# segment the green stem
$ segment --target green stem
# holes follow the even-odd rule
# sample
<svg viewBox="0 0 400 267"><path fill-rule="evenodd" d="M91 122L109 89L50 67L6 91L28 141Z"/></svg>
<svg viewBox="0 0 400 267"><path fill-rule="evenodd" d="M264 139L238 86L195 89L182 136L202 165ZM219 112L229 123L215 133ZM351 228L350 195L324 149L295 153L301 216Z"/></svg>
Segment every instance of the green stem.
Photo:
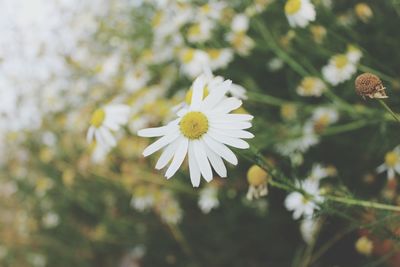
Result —
<svg viewBox="0 0 400 267"><path fill-rule="evenodd" d="M400 119L396 114L382 99L378 99L378 102L393 116L395 120L399 122L400 124Z"/></svg>
<svg viewBox="0 0 400 267"><path fill-rule="evenodd" d="M367 208L371 208L390 211L400 212L400 206L396 206L385 204L374 202L361 200L348 198L344 197L333 196L329 195L325 195L325 198L331 201L349 205L357 206L361 206Z"/></svg>

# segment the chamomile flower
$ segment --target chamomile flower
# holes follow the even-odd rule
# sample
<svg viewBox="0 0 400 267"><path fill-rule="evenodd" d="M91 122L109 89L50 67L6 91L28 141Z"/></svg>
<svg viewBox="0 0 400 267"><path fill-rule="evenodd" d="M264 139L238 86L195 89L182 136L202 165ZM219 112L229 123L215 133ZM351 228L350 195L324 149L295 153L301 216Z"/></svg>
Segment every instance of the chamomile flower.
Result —
<svg viewBox="0 0 400 267"><path fill-rule="evenodd" d="M209 88L210 94L203 99L203 93L206 88L206 77L203 74L194 81L192 88L193 91L190 106L184 108L177 112L178 118L169 123L165 126L140 130L137 135L144 137L162 137L146 148L143 153L144 156L148 156L164 148L164 149L156 165L156 169L162 169L171 161L165 175L167 179L171 178L177 171L182 164L188 153L188 158L191 181L194 187L199 187L201 175L209 182L213 179L212 167L220 177L227 177L227 171L222 158L234 165L238 163L237 157L227 146L232 146L241 149L245 149L249 147L248 143L242 140L242 138L251 138L255 136L244 130L250 128L252 116L245 114L228 114L233 110L237 109L241 106L242 102L234 97L226 98L225 95L230 88L231 82L229 79L217 85L218 88Z"/></svg>
<svg viewBox="0 0 400 267"><path fill-rule="evenodd" d="M300 84L297 88L296 91L299 95L304 96L309 96L320 97L325 90L326 86L323 81L316 77L310 77L308 76L303 79Z"/></svg>
<svg viewBox="0 0 400 267"><path fill-rule="evenodd" d="M343 82L348 80L355 74L357 69L356 67L356 63L349 58L347 54L337 54L330 59L327 65L322 68L322 72L324 79L330 83L331 85L335 86Z"/></svg>
<svg viewBox="0 0 400 267"><path fill-rule="evenodd" d="M353 45L348 45L346 53L346 55L350 62L355 63L353 64L358 64L358 63L362 57L362 51L360 49Z"/></svg>
<svg viewBox="0 0 400 267"><path fill-rule="evenodd" d="M200 208L203 213L208 214L211 210L216 208L219 207L218 193L218 189L216 186L210 185L201 190L198 202L198 204Z"/></svg>
<svg viewBox="0 0 400 267"><path fill-rule="evenodd" d="M397 146L395 149L385 154L385 162L377 168L377 173L387 172L387 178L391 180L395 178L396 173L400 175L400 146Z"/></svg>
<svg viewBox="0 0 400 267"><path fill-rule="evenodd" d="M230 62L232 61L233 57L233 52L230 48L227 48L223 49L210 49L206 50L207 53L209 57L209 66L211 70L215 70L227 67Z"/></svg>
<svg viewBox="0 0 400 267"><path fill-rule="evenodd" d="M338 121L339 117L339 115L337 111L333 108L327 107L320 107L315 109L311 118L309 122L307 123L311 124L315 132L318 133L322 132L326 127Z"/></svg>
<svg viewBox="0 0 400 267"><path fill-rule="evenodd" d="M155 195L152 189L147 186L143 185L138 185L140 186L135 187L133 191L132 198L130 204L135 210L142 212L147 210L153 206L155 201Z"/></svg>
<svg viewBox="0 0 400 267"><path fill-rule="evenodd" d="M208 19L201 19L201 20L190 26L187 33L187 37L190 43L202 43L210 39L212 31L215 25L214 25L213 21L212 21Z"/></svg>
<svg viewBox="0 0 400 267"><path fill-rule="evenodd" d="M311 0L288 0L285 5L285 8L284 6L286 16L291 27L299 27L303 28L307 26L310 22L315 20L316 14L314 5L309 1Z"/></svg>
<svg viewBox="0 0 400 267"><path fill-rule="evenodd" d="M184 73L191 78L193 78L201 74L206 65L207 67L209 63L209 57L207 53L201 50L197 49L189 48L185 48L187 49L183 49L180 53L179 56L181 63L181 69L183 73Z"/></svg>
<svg viewBox="0 0 400 267"><path fill-rule="evenodd" d="M87 133L87 142L91 144L94 139L96 140L96 144L105 147L112 147L116 146L117 142L115 138L112 133L112 131L118 131L121 127L123 125L127 123L129 116L130 109L127 105L119 104L111 104L101 108L97 109L92 115L90 123L91 125Z"/></svg>
<svg viewBox="0 0 400 267"><path fill-rule="evenodd" d="M299 219L302 215L306 218L311 218L315 210L319 208L318 203L323 202L323 198L320 194L319 183L320 182L308 179L299 183L300 187L309 195L306 196L299 192L293 192L288 195L285 200L285 206L289 211L293 211L293 219Z"/></svg>

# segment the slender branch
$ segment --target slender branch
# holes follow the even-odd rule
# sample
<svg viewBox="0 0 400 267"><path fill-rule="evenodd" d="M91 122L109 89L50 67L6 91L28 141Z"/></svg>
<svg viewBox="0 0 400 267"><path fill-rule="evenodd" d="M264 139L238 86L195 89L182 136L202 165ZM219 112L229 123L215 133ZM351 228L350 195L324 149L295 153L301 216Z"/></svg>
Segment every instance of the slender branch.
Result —
<svg viewBox="0 0 400 267"><path fill-rule="evenodd" d="M395 120L399 122L400 124L400 119L396 114L382 99L378 99L378 102L393 116Z"/></svg>

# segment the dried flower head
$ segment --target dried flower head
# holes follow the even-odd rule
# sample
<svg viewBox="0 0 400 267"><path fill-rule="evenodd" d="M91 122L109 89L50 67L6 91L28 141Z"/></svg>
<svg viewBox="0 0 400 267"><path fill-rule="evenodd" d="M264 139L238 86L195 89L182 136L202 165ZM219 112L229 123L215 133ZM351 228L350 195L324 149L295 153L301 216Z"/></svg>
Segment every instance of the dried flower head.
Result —
<svg viewBox="0 0 400 267"><path fill-rule="evenodd" d="M379 77L373 74L369 73L363 73L356 78L355 83L355 87L357 94L358 94L364 98L366 97L375 98L379 98L379 99L389 97L386 95L385 88L381 80Z"/></svg>

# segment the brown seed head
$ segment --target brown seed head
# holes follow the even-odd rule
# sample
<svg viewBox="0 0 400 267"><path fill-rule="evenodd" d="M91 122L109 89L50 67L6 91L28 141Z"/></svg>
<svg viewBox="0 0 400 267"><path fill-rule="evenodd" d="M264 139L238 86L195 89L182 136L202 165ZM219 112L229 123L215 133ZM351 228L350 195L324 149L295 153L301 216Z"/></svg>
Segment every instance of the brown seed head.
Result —
<svg viewBox="0 0 400 267"><path fill-rule="evenodd" d="M366 97L373 98L387 98L386 92L382 82L379 77L373 74L369 73L363 73L356 78L355 83L355 89L357 93L358 94L364 98Z"/></svg>

